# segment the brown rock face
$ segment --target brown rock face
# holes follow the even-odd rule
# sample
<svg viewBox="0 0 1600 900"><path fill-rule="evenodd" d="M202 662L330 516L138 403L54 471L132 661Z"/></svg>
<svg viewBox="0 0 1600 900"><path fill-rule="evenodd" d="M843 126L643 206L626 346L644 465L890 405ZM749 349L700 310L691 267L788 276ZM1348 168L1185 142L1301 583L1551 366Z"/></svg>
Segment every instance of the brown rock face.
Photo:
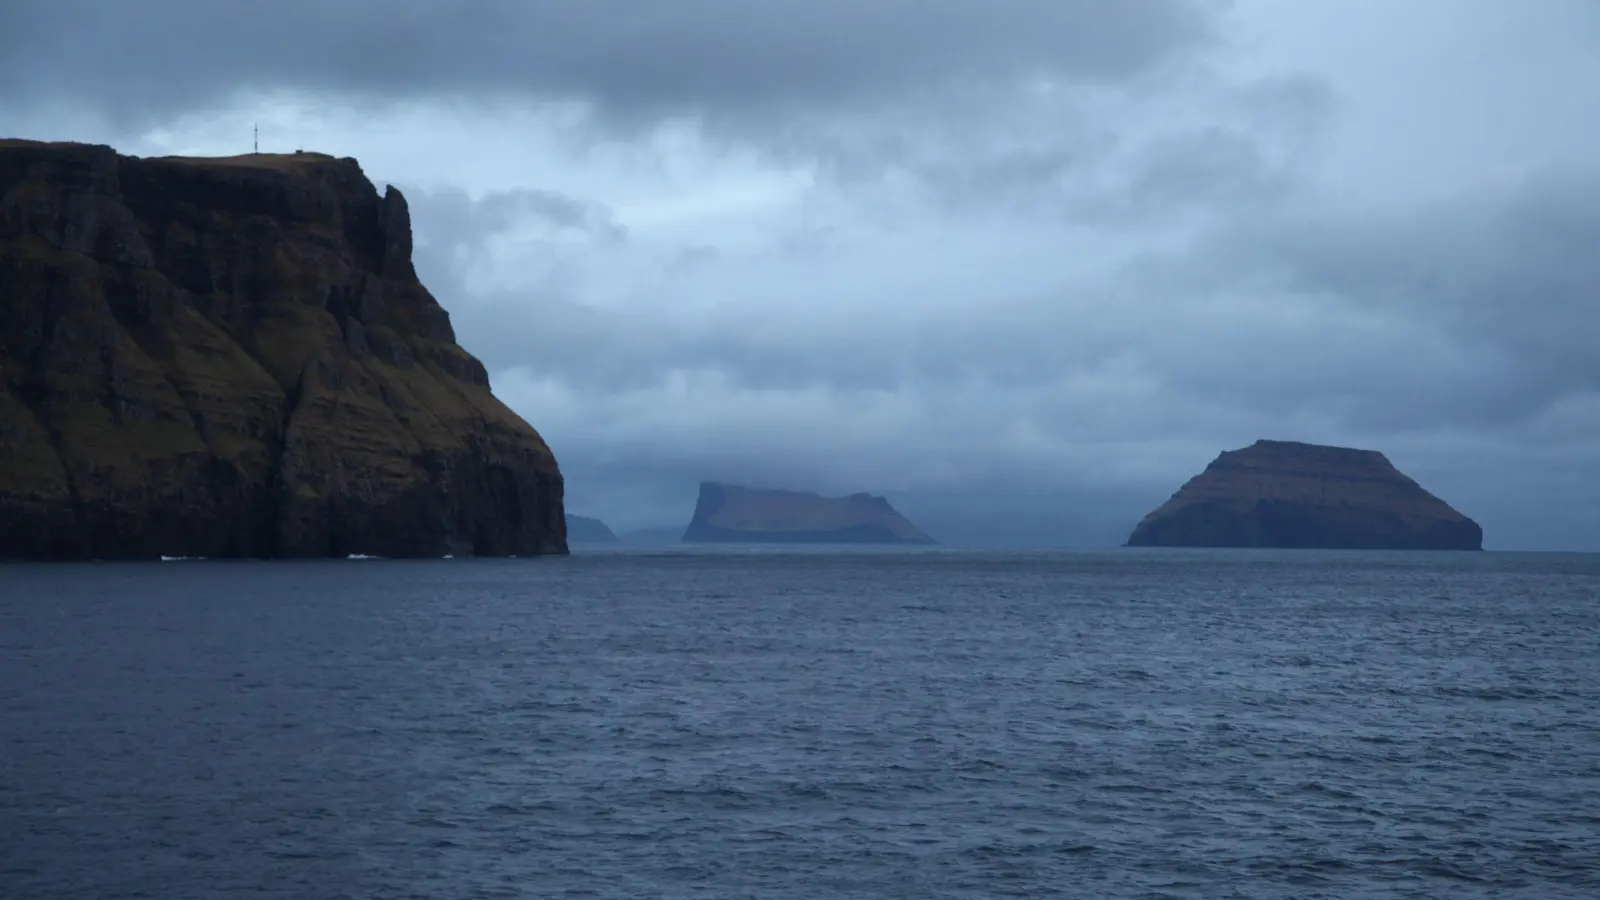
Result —
<svg viewBox="0 0 1600 900"><path fill-rule="evenodd" d="M492 396L482 363L457 346L448 315L415 277L407 202L392 186L381 198L355 161L310 153L206 159L120 157L108 147L0 140L0 558L262 557L500 555L566 552L562 479L553 455L536 431Z"/></svg>
<svg viewBox="0 0 1600 900"><path fill-rule="evenodd" d="M1223 452L1206 470L1186 483L1170 500L1144 518L1129 537L1129 546L1249 547L1363 549L1480 550L1482 545L1482 528L1397 470L1383 454L1373 451L1290 442L1262 440L1244 449Z"/></svg>

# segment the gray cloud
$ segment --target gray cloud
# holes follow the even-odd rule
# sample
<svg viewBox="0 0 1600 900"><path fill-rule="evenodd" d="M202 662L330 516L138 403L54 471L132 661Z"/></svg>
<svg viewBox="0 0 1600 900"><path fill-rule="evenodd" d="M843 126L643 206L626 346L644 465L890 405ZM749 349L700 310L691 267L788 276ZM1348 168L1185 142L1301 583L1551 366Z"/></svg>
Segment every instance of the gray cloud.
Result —
<svg viewBox="0 0 1600 900"><path fill-rule="evenodd" d="M793 389L820 384L844 390L895 390L910 384L940 386L980 379L1004 388L1048 388L1063 376L1123 367L1119 377L1153 379L1168 391L1204 397L1224 396L1276 415L1316 407L1354 427L1477 425L1526 420L1574 390L1600 390L1600 359L1593 351L1593 335L1600 332L1600 266L1589 249L1600 239L1600 183L1575 175L1471 206L1386 218L1252 216L1180 253L1146 257L1112 269L1100 282L1056 284L1048 262L1002 274L1013 296L991 285L979 301L962 282L900 302L895 282L857 285L850 270L839 280L814 257L720 260L703 276L642 255L631 259L615 249L590 258L589 269L634 265L649 292L612 309L587 305L584 264L526 289L480 293L456 316L464 335L495 367L527 366L532 374L558 376L579 389L601 391L654 384L670 370L711 370L745 387ZM422 266L447 294L459 292L473 256ZM713 292L731 301L691 316L683 308ZM963 261L923 259L923 269L964 268ZM819 305L815 295L849 291L846 301ZM443 216L437 226L461 241L465 232ZM758 292L774 302L738 303L740 295ZM980 260L1004 255L1004 236ZM831 257L824 266L850 265L850 258Z"/></svg>
<svg viewBox="0 0 1600 900"><path fill-rule="evenodd" d="M1581 170L1545 171L1511 186L1384 218L1368 214L1330 212L1273 216L1243 223L1205 250L1212 258L1204 264L1222 279L1236 278L1241 265L1253 265L1287 291L1336 295L1366 313L1405 316L1427 323L1432 344L1451 342L1472 353L1472 367L1479 375L1499 379L1513 375L1501 367L1509 364L1543 392L1542 403L1553 402L1569 391L1600 391L1600 355L1595 352L1595 335L1600 334L1600 233L1600 167ZM1524 395L1502 411L1531 417L1542 408ZM1476 390L1469 401L1495 405L1497 392Z"/></svg>
<svg viewBox="0 0 1600 900"><path fill-rule="evenodd" d="M419 211L414 216L423 222L424 240L428 242L426 252L451 256L480 252L486 242L511 233L521 234L527 240L554 239L566 233L601 241L621 241L626 239L626 230L603 204L582 200L554 190L521 189L495 191L475 199L458 187L418 192L408 203ZM469 260L434 267L435 272L447 270L453 265L471 264Z"/></svg>
<svg viewBox="0 0 1600 900"><path fill-rule="evenodd" d="M0 13L0 95L86 101L111 114L137 119L224 101L236 89L342 90L389 97L466 96L503 92L585 100L610 113L651 118L680 113L767 117L801 108L877 100L975 80L1059 75L1072 78L1121 79L1140 75L1211 36L1213 3L1202 0L999 0L980 4L959 0L777 0L683 0L646 4L628 0L468 0L446 4L423 0L286 0L270 3L218 3L211 0L55 0L7 5Z"/></svg>

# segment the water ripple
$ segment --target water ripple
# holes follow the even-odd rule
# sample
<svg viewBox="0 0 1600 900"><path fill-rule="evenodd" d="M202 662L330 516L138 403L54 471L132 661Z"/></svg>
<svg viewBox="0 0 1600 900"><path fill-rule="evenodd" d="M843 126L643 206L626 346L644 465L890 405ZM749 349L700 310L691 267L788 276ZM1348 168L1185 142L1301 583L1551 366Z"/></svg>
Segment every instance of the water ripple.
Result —
<svg viewBox="0 0 1600 900"><path fill-rule="evenodd" d="M0 579L0 897L785 898L795 897L1586 898L1600 896L1600 561L1586 556L1182 553L1048 554L741 552L607 554L566 560L6 567Z"/></svg>

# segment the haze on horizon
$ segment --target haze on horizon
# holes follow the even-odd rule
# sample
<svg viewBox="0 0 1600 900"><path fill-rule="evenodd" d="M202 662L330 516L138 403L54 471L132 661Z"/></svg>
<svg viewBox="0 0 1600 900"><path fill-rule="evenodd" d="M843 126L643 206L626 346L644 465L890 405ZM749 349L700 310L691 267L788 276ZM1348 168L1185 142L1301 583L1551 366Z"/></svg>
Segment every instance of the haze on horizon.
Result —
<svg viewBox="0 0 1600 900"><path fill-rule="evenodd" d="M1266 437L1372 448L1484 527L1489 549L1600 549L1600 6L1586 0L1117 0L798 0L548 1L294 0L248 5L199 0L57 0L0 7L0 136L107 143L134 155L247 153L256 122L264 151L313 150L358 158L373 181L401 186L412 203L420 275L451 314L462 344L487 364L496 393L545 434L567 475L569 509L623 530L686 523L701 479L840 494L870 490L949 543L1110 544L1219 452Z"/></svg>

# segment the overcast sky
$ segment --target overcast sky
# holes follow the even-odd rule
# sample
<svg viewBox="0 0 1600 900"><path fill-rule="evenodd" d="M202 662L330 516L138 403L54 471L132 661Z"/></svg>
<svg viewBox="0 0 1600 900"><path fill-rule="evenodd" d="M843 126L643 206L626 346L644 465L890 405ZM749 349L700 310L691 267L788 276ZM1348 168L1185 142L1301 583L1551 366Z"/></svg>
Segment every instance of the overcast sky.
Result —
<svg viewBox="0 0 1600 900"><path fill-rule="evenodd" d="M567 473L569 508L626 528L685 523L702 477L776 487L885 493L938 537L1023 534L1032 542L1119 543L1134 522L1220 452L1265 437L1373 447L1482 525L1491 548L1600 549L1600 3L1584 0L549 0L286 0L248 5L202 0L44 0L0 5L0 133L109 143L134 155L246 153L257 121L263 149L355 155L375 182L399 185L412 202L420 275L451 313L463 345L487 363L496 392L545 434Z"/></svg>

